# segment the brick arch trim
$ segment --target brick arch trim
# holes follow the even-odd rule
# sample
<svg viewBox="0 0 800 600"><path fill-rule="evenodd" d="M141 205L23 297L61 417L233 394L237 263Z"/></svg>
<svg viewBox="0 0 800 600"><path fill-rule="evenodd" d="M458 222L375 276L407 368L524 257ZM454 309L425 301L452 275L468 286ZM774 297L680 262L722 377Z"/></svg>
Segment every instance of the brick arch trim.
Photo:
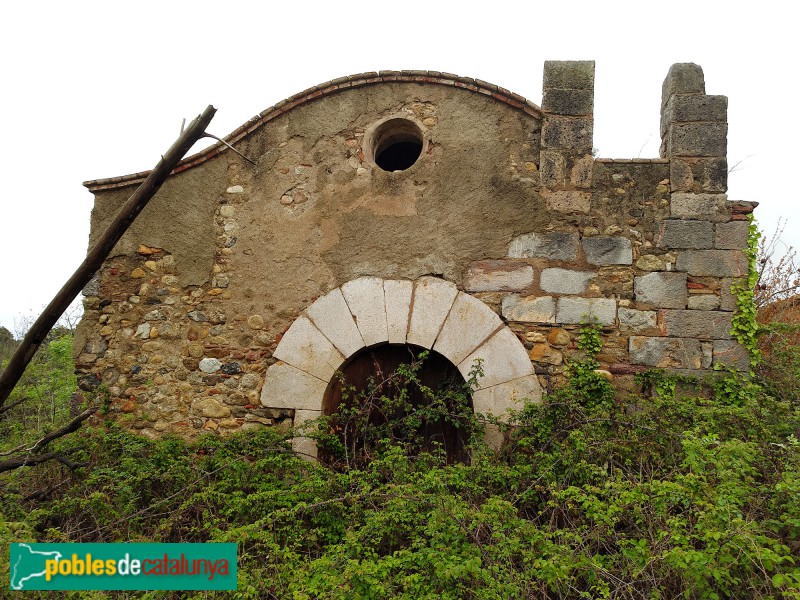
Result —
<svg viewBox="0 0 800 600"><path fill-rule="evenodd" d="M494 416L503 421L512 409L520 408L524 399L540 402L541 390L525 348L516 336L488 306L478 299L457 289L452 283L433 277L424 277L415 281L362 277L351 281L319 298L292 324L282 338L273 355L278 361L267 369L261 395L261 404L271 408L294 409L296 427L322 414L324 393L334 374L349 357L362 349L382 344L411 344L434 350L452 362L466 379L475 361L481 359L484 373L472 398L475 412ZM295 448L316 457L316 448L311 440L296 437Z"/></svg>

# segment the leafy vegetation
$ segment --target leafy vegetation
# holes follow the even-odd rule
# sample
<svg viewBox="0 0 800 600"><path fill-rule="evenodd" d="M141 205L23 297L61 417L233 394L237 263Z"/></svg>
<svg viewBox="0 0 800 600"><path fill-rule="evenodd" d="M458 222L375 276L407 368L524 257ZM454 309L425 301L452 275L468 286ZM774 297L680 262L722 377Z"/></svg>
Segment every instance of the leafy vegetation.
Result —
<svg viewBox="0 0 800 600"><path fill-rule="evenodd" d="M209 436L190 443L170 437L154 441L129 433L102 413L74 439L60 438L53 445L87 467L73 469L55 461L3 474L0 482L0 571L7 575L9 541L136 542L237 542L239 551L239 590L219 597L315 599L320 598L705 598L800 598L800 352L796 343L798 311L786 310L782 324L762 316L758 329L763 358L753 374L719 373L715 379L690 385L674 374L653 370L637 375L639 393L620 394L599 369L600 334L591 324L582 327L578 340L581 358L568 364L569 385L536 404L528 404L504 427L508 442L499 453L485 446L482 433L486 420L474 415L468 397L481 376L479 363L465 382L430 390L422 382L425 354L359 391L345 386L338 412L301 432L315 437L328 458L327 465L306 461L292 453L289 441L294 432L271 428L224 438ZM70 413L72 380L68 331L53 337L16 393L37 400L0 418L1 453L61 425ZM74 598L208 598L214 593L80 592ZM428 426L445 422L457 429L466 451L460 463ZM749 312L741 326L755 331L755 313Z"/></svg>

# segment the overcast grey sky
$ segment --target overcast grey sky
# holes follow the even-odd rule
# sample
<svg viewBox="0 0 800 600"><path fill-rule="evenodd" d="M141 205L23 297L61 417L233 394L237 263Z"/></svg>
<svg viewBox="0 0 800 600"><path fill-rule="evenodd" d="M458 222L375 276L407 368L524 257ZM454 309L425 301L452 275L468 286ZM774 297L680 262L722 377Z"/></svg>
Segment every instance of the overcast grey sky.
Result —
<svg viewBox="0 0 800 600"><path fill-rule="evenodd" d="M305 88L342 75L385 69L424 69L445 71L491 81L540 104L543 60L552 59L592 59L596 61L595 145L602 157L621 158L658 156L660 86L672 62L697 62L705 71L707 93L729 96L729 166L729 198L760 201L756 215L763 229L770 233L781 216L789 221L783 240L800 248L800 194L793 175L799 126L796 118L798 37L790 3L671 2L474 2L442 3L410 1L392 4L337 2L268 3L235 1L41 2L5 2L0 9L0 58L3 92L0 96L0 174L3 196L0 206L0 247L4 261L0 290L0 324L12 329L21 316L37 315L81 261L86 251L92 196L81 184L85 180L120 175L151 168L178 135L182 119L195 117L209 103L219 110L208 131L222 137L260 111Z"/></svg>

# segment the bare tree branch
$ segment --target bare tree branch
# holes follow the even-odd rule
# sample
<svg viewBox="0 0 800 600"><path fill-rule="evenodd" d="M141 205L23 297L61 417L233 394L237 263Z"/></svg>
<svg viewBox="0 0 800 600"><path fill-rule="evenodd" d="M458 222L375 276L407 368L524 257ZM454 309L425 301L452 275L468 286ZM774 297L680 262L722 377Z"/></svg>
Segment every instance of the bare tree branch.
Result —
<svg viewBox="0 0 800 600"><path fill-rule="evenodd" d="M0 408L4 403L21 377L26 367L58 319L95 274L116 244L138 215L157 192L192 145L202 137L206 128L217 110L209 105L204 112L191 122L125 204L78 268L52 300L29 330L15 352L4 371L0 375Z"/></svg>

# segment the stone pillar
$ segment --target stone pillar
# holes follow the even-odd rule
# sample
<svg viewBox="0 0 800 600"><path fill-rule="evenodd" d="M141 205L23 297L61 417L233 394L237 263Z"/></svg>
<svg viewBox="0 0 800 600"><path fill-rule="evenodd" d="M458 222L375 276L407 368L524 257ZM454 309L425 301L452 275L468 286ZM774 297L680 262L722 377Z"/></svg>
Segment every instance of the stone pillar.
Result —
<svg viewBox="0 0 800 600"><path fill-rule="evenodd" d="M545 187L555 190L571 190L590 188L593 162L592 152L593 138L593 106L595 61L545 61L544 67L542 108L544 113L540 159L541 181Z"/></svg>
<svg viewBox="0 0 800 600"><path fill-rule="evenodd" d="M693 63L677 63L671 67L662 87L661 128L661 157L670 159L670 173L671 191L697 193L724 193L727 189L727 96L706 95L704 77L701 67Z"/></svg>

